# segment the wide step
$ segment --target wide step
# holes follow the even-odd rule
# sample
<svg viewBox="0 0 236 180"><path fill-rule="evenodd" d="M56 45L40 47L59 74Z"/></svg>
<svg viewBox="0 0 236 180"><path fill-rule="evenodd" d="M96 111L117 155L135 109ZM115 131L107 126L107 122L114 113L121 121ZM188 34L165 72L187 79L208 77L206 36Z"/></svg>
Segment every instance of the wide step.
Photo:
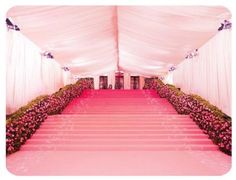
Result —
<svg viewBox="0 0 236 180"><path fill-rule="evenodd" d="M186 146L180 145L175 145L169 146L163 145L165 146L157 145L158 146L150 145L141 145L143 146L137 145L128 145L122 146L119 144L115 145L89 145L91 146L85 145L76 146L62 145L50 146L44 145L46 146L41 145L41 146L36 145L34 146L30 145L22 147L21 151L216 151L219 149L215 146L209 145L211 146L203 145L205 146L199 145L184 145Z"/></svg>

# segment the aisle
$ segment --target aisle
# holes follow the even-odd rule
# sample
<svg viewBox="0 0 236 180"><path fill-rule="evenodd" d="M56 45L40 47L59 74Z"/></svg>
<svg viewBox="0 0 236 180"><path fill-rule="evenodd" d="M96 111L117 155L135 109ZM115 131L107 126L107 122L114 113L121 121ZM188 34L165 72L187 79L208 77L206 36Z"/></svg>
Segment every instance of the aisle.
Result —
<svg viewBox="0 0 236 180"><path fill-rule="evenodd" d="M75 99L68 105L61 115L50 116L43 124L30 140L17 152L7 157L7 167L13 173L19 175L220 175L225 173L229 170L231 163L231 158L219 151L217 147L207 137L187 115L178 115L166 99L162 99L158 97L155 91L145 90L89 90L83 93L82 97Z"/></svg>

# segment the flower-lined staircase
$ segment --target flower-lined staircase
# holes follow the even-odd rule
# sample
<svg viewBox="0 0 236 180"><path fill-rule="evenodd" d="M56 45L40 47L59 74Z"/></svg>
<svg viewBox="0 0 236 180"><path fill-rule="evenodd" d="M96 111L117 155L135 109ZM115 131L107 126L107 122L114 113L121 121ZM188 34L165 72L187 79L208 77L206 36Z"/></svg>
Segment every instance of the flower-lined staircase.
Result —
<svg viewBox="0 0 236 180"><path fill-rule="evenodd" d="M7 165L9 170L15 174L28 175L218 175L226 173L230 168L230 157L219 151L217 146L209 139L187 115L179 115L167 100L159 97L155 91L151 90L87 90L83 92L82 96L73 100L60 115L49 116L41 126L39 130L22 146L20 151L13 154L7 157Z"/></svg>

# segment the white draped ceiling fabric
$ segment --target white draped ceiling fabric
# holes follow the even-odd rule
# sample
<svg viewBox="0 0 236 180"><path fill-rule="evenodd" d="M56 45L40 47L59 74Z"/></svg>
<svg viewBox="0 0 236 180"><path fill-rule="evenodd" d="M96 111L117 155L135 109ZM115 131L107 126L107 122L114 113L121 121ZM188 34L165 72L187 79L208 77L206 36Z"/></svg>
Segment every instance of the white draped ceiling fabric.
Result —
<svg viewBox="0 0 236 180"><path fill-rule="evenodd" d="M202 46L209 40L218 33L217 29L224 20L232 18L230 12L225 8L221 6L214 6L210 7L204 6L15 6L8 11L7 15L13 22L19 26L21 33L39 47L43 51L50 51L59 65L63 67L68 67L73 75L81 76L93 76L105 74L119 70L144 76L166 75L170 67L175 66L183 61L186 53Z"/></svg>

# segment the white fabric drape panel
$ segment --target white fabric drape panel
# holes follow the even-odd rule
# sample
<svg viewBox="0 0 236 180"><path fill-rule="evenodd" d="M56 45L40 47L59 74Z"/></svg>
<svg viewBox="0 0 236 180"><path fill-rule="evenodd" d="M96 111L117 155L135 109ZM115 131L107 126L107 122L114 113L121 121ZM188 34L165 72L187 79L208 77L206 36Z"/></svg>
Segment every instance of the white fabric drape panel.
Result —
<svg viewBox="0 0 236 180"><path fill-rule="evenodd" d="M40 66L41 57L37 48L33 46L33 44L28 41L18 32L13 31L9 31L8 34L9 39L7 40L11 43L7 44L11 46L8 47L9 50L7 58L7 113L14 111L19 107L24 104L25 104L34 97L39 94L43 91L42 86L42 82L40 78L41 75Z"/></svg>
<svg viewBox="0 0 236 180"><path fill-rule="evenodd" d="M53 59L49 59L45 57L43 57L41 62L42 64L42 78L44 86L43 85L45 94L50 94L54 92L59 88L63 86L64 86L64 78L62 73L63 73L61 68L57 62ZM67 79L67 82L69 85L68 81Z"/></svg>
<svg viewBox="0 0 236 180"><path fill-rule="evenodd" d="M70 71L63 71L63 78L64 86L69 84L73 84L74 83L74 79L73 76Z"/></svg>
<svg viewBox="0 0 236 180"><path fill-rule="evenodd" d="M171 71L172 72L168 72L165 76L163 82L167 84L173 84L173 72Z"/></svg>
<svg viewBox="0 0 236 180"><path fill-rule="evenodd" d="M173 78L174 83L176 86L181 88L184 92L188 93L197 94L205 98L218 107L223 110L226 114L231 115L231 32L232 31L228 30L221 31L203 46L199 50L199 55L191 59L187 59L178 65L176 70L174 71Z"/></svg>
<svg viewBox="0 0 236 180"><path fill-rule="evenodd" d="M49 94L57 90L63 86L62 70L55 60L43 59L40 54L40 49L36 46L19 32L11 30L7 32L7 50L8 48L7 57L7 77L6 75L7 81L7 99L7 114L14 112L14 111L36 97L43 94Z"/></svg>

